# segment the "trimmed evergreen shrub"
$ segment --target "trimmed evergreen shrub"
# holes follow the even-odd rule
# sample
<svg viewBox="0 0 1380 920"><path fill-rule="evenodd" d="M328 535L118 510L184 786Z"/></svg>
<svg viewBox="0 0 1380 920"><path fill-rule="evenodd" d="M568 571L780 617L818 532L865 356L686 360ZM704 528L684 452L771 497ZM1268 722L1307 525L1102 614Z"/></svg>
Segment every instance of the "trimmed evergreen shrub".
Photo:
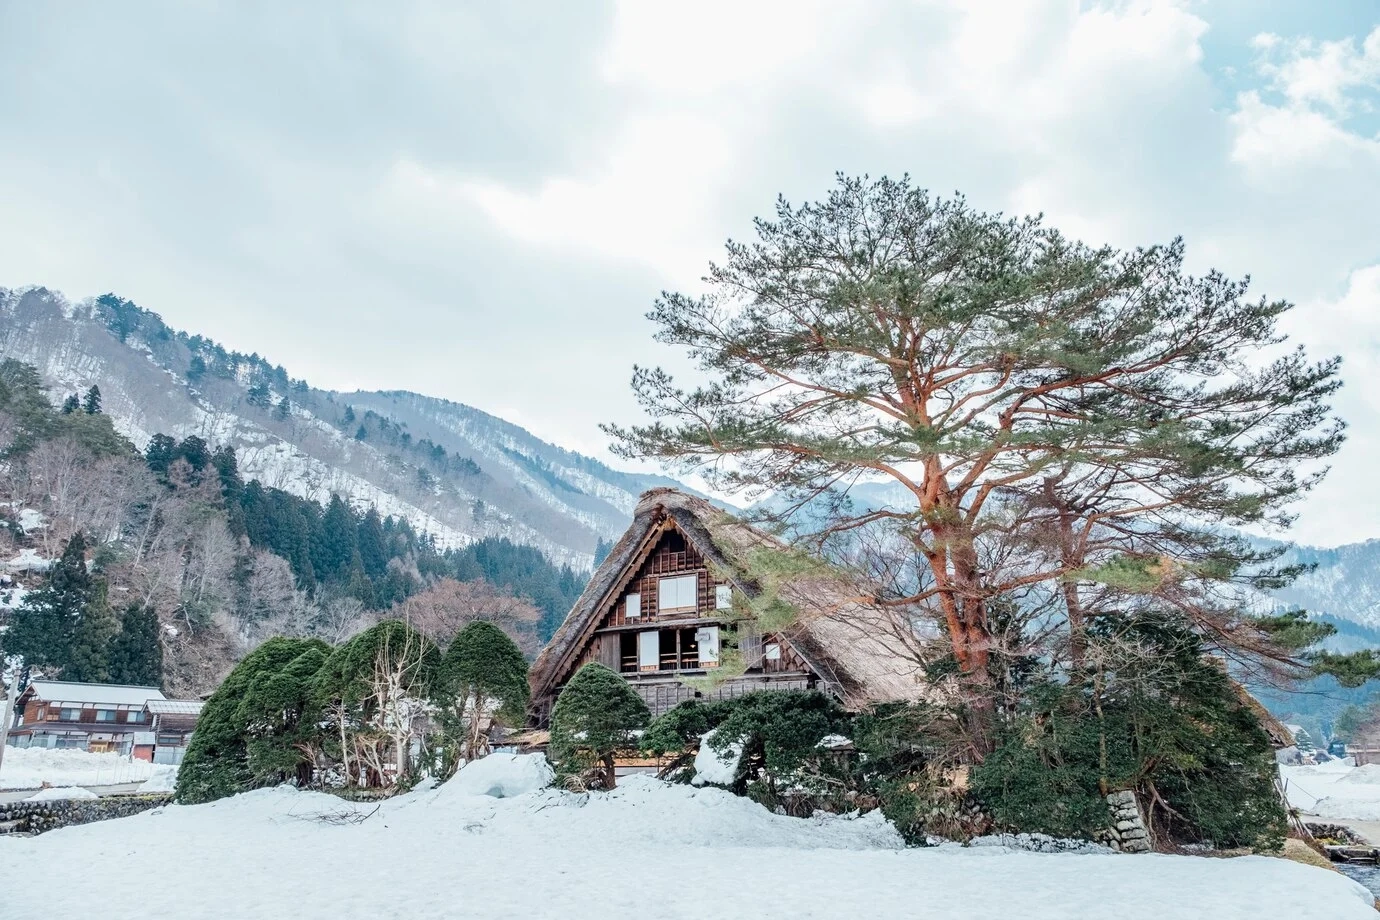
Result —
<svg viewBox="0 0 1380 920"><path fill-rule="evenodd" d="M264 642L237 665L205 703L178 774L176 800L184 804L207 802L278 781L277 774L266 776L250 764L248 746L251 735L248 719L255 715L254 707L243 708L244 701L259 682L270 680L311 649L323 654L330 648L320 640L277 637Z"/></svg>
<svg viewBox="0 0 1380 920"><path fill-rule="evenodd" d="M603 788L615 788L614 754L636 746L636 731L645 727L650 720L650 712L645 703L621 676L600 664L590 663L583 666L563 689L552 711L550 753L559 778L597 772L597 780Z"/></svg>
<svg viewBox="0 0 1380 920"><path fill-rule="evenodd" d="M491 622L479 620L469 624L456 635L442 660L440 680L443 697L452 703L446 708L457 721L464 723L463 756L468 760L482 755L488 749L483 733L490 719L511 728L524 724L530 693L527 662L518 647L504 631Z"/></svg>

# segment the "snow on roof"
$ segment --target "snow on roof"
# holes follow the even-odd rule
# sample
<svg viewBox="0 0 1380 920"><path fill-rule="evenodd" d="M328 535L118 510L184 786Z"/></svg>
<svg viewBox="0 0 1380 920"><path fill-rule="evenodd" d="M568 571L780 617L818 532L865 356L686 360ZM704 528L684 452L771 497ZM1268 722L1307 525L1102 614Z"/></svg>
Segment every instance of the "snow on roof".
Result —
<svg viewBox="0 0 1380 920"><path fill-rule="evenodd" d="M145 687L38 680L33 680L29 687L38 698L50 702L65 702L100 703L114 705L141 705L151 700L162 700L166 699L161 691L154 687Z"/></svg>
<svg viewBox="0 0 1380 920"><path fill-rule="evenodd" d="M160 714L199 714L204 704L200 701L186 700L150 699L145 706L151 713Z"/></svg>

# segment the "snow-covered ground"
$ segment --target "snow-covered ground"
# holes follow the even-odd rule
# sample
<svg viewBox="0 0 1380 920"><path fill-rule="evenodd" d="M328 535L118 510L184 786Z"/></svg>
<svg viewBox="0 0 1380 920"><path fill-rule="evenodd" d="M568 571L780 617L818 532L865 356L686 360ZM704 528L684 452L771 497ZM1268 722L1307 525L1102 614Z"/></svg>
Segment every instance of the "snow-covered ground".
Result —
<svg viewBox="0 0 1380 920"><path fill-rule="evenodd" d="M146 781L162 768L148 762L114 754L97 754L75 749L68 750L7 747L0 769L0 790L37 788L47 783L53 786L88 786L125 784Z"/></svg>
<svg viewBox="0 0 1380 920"><path fill-rule="evenodd" d="M375 805L353 804L325 794L270 788L202 806L169 806L124 819L58 830L28 839L0 838L0 878L44 878L44 884L9 886L2 905L5 917L52 917L59 904L100 904L105 920L142 920L150 914L148 868L177 881L176 915L182 920L246 917L339 920L384 916L416 918L774 918L914 917L1156 920L1187 916L1228 920L1294 918L1324 913L1335 920L1374 918L1369 892L1337 873L1265 857L1228 858L1023 853L998 847L907 849L881 817L800 819L779 816L719 789L667 785L647 777L630 777L613 793L588 795L538 788L550 774L539 759L496 755L468 767L449 783Z"/></svg>
<svg viewBox="0 0 1380 920"><path fill-rule="evenodd" d="M1290 803L1304 812L1324 818L1372 821L1380 820L1380 765L1353 766L1351 759L1340 759L1313 766L1281 766L1280 771Z"/></svg>

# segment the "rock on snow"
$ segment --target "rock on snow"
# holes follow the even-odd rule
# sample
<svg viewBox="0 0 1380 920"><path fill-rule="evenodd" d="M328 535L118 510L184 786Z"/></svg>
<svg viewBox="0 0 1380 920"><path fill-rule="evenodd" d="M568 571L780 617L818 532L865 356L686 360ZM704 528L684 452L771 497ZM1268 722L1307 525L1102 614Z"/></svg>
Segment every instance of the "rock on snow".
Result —
<svg viewBox="0 0 1380 920"><path fill-rule="evenodd" d="M532 787L545 772L531 759L501 757L473 764L447 784L390 799L377 807L287 788L265 789L201 806L169 806L124 819L68 828L26 839L0 838L0 878L43 877L44 885L10 885L0 912L13 917L56 917L73 905L100 903L103 919L132 920L148 917L148 866L177 881L176 915L182 920L249 917L336 920L379 917L484 918L766 918L913 917L1154 920L1191 916L1227 920L1294 918L1323 912L1336 920L1374 918L1369 892L1338 873L1265 857L1230 859L1015 852L1001 847L904 849L894 829L878 815L794 820L717 789L667 785L647 777L629 777L613 793L585 795ZM338 820L352 811L362 818L358 823Z"/></svg>

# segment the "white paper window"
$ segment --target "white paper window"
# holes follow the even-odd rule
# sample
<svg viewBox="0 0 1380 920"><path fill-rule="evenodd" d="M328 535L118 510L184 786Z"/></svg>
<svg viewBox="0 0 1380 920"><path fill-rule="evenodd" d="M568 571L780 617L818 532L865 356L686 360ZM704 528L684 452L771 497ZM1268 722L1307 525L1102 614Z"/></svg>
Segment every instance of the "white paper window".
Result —
<svg viewBox="0 0 1380 920"><path fill-rule="evenodd" d="M658 670L660 665L660 640L659 631L651 630L638 633L638 658L639 670Z"/></svg>
<svg viewBox="0 0 1380 920"><path fill-rule="evenodd" d="M717 626L701 627L696 632L696 641L698 648L698 659L701 667L717 666L719 659L719 630Z"/></svg>
<svg viewBox="0 0 1380 920"><path fill-rule="evenodd" d="M625 607L625 619L636 619L641 617L641 599L639 593L633 593L626 596Z"/></svg>
<svg viewBox="0 0 1380 920"><path fill-rule="evenodd" d="M731 609L732 605L732 590L731 586L725 585L720 585L715 588L716 609L721 610Z"/></svg>
<svg viewBox="0 0 1380 920"><path fill-rule="evenodd" d="M775 642L769 642L764 645L763 652L765 660L772 661L779 661L781 658L781 648L779 644Z"/></svg>
<svg viewBox="0 0 1380 920"><path fill-rule="evenodd" d="M694 610L697 606L698 574L661 578L658 585L658 611L681 610Z"/></svg>

